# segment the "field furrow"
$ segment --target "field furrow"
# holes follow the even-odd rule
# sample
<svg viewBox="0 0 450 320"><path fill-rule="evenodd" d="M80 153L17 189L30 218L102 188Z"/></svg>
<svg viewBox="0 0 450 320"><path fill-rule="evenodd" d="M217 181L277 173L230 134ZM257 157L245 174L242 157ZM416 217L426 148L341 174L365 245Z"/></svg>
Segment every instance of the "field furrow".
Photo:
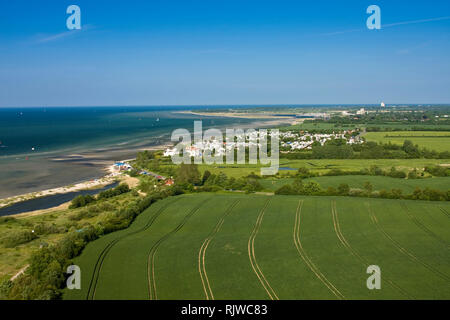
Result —
<svg viewBox="0 0 450 320"><path fill-rule="evenodd" d="M201 193L176 196L159 201L138 216L129 228L106 235L89 244L74 262L82 269L81 290L65 290L64 299L208 299L380 299L450 299L450 252L445 244L450 236L448 225L449 204L440 202L408 201L336 197L279 196ZM369 276L366 272L369 265L378 265L381 271L381 289L369 290L365 284Z"/></svg>
<svg viewBox="0 0 450 320"><path fill-rule="evenodd" d="M340 226L338 212L336 206L336 201L332 200L332 213L333 221L335 232L339 240L346 249L350 252L362 263L363 267L367 267L372 264L364 258L352 247L344 236ZM413 300L414 297L404 290L388 277L384 276L384 279L394 288L400 292L406 297Z"/></svg>
<svg viewBox="0 0 450 320"><path fill-rule="evenodd" d="M261 226L264 215L267 208L270 203L270 198L265 203L263 208L258 216L253 230L248 241L248 254L252 267L260 282L264 288L271 300L277 300L279 299L277 295L267 280L258 263L256 258L255 251L255 240L259 230Z"/></svg>
<svg viewBox="0 0 450 320"><path fill-rule="evenodd" d="M157 300L157 290L155 272L155 259L157 251L161 244L169 238L180 230L186 223L199 209L204 203L204 201L195 207L190 211L188 213L178 226L168 233L159 239L151 248L148 255L147 262L147 275L149 299L152 300Z"/></svg>
<svg viewBox="0 0 450 320"><path fill-rule="evenodd" d="M301 210L304 201L300 200L296 212L295 218L294 233L293 231L294 242L298 252L303 261L307 264L309 268L316 276L335 296L340 299L345 299L344 295L325 277L317 267L311 260L303 249L300 236L301 218Z"/></svg>
<svg viewBox="0 0 450 320"><path fill-rule="evenodd" d="M205 264L206 251L211 241L220 229L222 226L227 215L229 215L233 208L238 204L240 200L235 200L231 205L225 212L215 227L210 234L204 241L199 251L198 260L199 258L198 265L199 271L205 296L207 300L214 300L214 297L209 280L206 270L206 262Z"/></svg>
<svg viewBox="0 0 450 320"><path fill-rule="evenodd" d="M450 249L450 244L435 233L426 226L417 218L410 212L410 210L407 205L403 202L401 202L402 207L403 205L404 211L410 220L418 227L426 233L437 241L439 242L448 249Z"/></svg>
<svg viewBox="0 0 450 320"><path fill-rule="evenodd" d="M379 231L394 245L399 251L413 261L419 263L429 270L437 275L443 279L450 282L450 277L440 271L417 257L411 252L405 248L388 234L379 223L377 218L369 204L371 203L367 203L368 210L372 220L376 226Z"/></svg>

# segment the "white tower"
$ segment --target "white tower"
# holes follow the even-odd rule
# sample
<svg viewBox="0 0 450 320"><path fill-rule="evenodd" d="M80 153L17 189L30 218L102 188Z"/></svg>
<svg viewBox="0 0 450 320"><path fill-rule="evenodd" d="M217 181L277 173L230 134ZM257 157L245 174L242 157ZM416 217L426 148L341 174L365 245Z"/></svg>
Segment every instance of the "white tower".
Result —
<svg viewBox="0 0 450 320"><path fill-rule="evenodd" d="M383 109L385 107L385 103L384 102L380 102L382 103L380 104Z"/></svg>

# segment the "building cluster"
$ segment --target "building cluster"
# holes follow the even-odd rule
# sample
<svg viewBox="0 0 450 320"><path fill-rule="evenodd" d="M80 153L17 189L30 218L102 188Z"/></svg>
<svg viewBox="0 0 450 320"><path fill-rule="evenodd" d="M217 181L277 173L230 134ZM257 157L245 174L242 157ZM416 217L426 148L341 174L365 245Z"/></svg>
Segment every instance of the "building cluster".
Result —
<svg viewBox="0 0 450 320"><path fill-rule="evenodd" d="M311 149L314 142L319 142L323 146L325 142L333 139L345 139L348 144L358 144L363 142L358 136L353 136L354 130L350 130L340 133L333 133L329 134L319 133L314 133L316 134L301 131L299 133L291 131L284 132L280 132L280 146L283 148L287 148L291 150Z"/></svg>
<svg viewBox="0 0 450 320"><path fill-rule="evenodd" d="M213 137L210 139L202 141L198 141L191 145L184 146L184 151L191 157L201 157L206 151L210 154L214 153L215 156L225 156L229 152L236 149L251 147L259 148L262 145L258 142L259 136L259 131L250 131L242 135L236 135L235 141L229 142L220 140ZM181 151L178 146L173 146L175 147L167 148L164 152L164 156L173 156Z"/></svg>
<svg viewBox="0 0 450 320"><path fill-rule="evenodd" d="M153 176L156 180L160 181L164 181L164 185L169 186L173 185L174 181L172 177L171 178L167 178L158 174L146 170L142 170L138 173L141 175L149 176ZM114 171L113 175L116 175L121 172L128 172L132 170L133 170L133 168L129 163L125 162L116 162L113 167Z"/></svg>

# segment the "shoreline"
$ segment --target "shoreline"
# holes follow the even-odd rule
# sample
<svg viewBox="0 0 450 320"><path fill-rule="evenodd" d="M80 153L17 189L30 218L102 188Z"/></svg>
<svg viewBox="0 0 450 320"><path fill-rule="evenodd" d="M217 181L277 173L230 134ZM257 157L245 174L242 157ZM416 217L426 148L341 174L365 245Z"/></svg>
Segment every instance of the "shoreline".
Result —
<svg viewBox="0 0 450 320"><path fill-rule="evenodd" d="M84 190L96 189L101 188L119 179L122 175L121 173L114 170L114 164L109 164L104 166L101 170L107 173L99 178L93 178L74 183L47 189L32 191L34 192L25 193L3 198L0 198L0 209L19 202L31 200L31 199L49 196L57 194L62 194ZM76 157L79 159L88 161L96 157L93 155L71 154L66 157L62 157L51 159L55 161L66 161L71 158ZM136 152L150 150L163 150L169 145L167 144L143 148L139 148L134 151ZM116 161L123 161L127 162L135 160L135 158L129 158ZM112 161L104 161L109 163Z"/></svg>
<svg viewBox="0 0 450 320"><path fill-rule="evenodd" d="M174 113L194 115L200 116L211 117L222 117L233 118L248 119L266 121L270 120L288 122L294 122L302 119L294 119L289 117L283 116L279 116L267 113L250 113L228 112L205 112L183 111L174 111Z"/></svg>
<svg viewBox="0 0 450 320"><path fill-rule="evenodd" d="M99 166L100 171L106 172L106 174L99 176L95 176L76 182L65 184L51 188L43 189L37 187L35 191L27 192L0 198L0 208L36 198L79 191L83 190L100 188L116 180L121 174L113 170L113 163L119 161L132 161L136 159L128 157L138 152L147 150L152 151L164 150L174 145L170 140L154 146L137 146L137 148L126 148L119 150L117 148L107 149L88 150L84 152L79 152L71 153L65 156L60 155L50 158L51 161L62 163L68 162L77 163L81 163L91 166ZM247 118L255 120L254 122L246 124L242 124L235 126L242 128L258 126L267 127L272 127L284 124L293 124L292 119L287 119L284 117L271 117L267 116L262 118L254 117ZM106 158L113 158L113 152L118 152L122 154L122 159L120 156L115 160L109 160ZM180 111L177 113L182 113L196 115L204 115L189 111ZM103 151L108 155L102 159L99 156ZM209 115L216 117L225 117L221 115Z"/></svg>

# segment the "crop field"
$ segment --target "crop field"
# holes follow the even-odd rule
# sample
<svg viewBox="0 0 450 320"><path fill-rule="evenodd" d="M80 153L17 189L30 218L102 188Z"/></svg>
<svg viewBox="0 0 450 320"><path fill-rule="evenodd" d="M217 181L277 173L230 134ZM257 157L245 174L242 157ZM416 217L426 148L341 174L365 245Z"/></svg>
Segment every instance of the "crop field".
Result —
<svg viewBox="0 0 450 320"><path fill-rule="evenodd" d="M386 143L390 142L394 144L402 145L405 140L411 140L415 144L419 145L419 147L425 147L430 150L433 150L441 152L444 151L450 151L450 131L394 131L392 132L370 132L366 133L364 137L369 141L381 142Z"/></svg>
<svg viewBox="0 0 450 320"><path fill-rule="evenodd" d="M450 207L449 203L336 197L234 195L206 194L174 196L158 202L142 213L128 229L109 234L89 244L73 262L81 267L81 290L65 290L64 299L450 299ZM369 276L366 272L368 265L378 265L381 270L381 290L369 290L365 284Z"/></svg>
<svg viewBox="0 0 450 320"><path fill-rule="evenodd" d="M363 189L366 182L371 182L374 191L397 189L401 189L405 195L413 192L416 187L423 189L427 187L431 189L442 190L444 191L450 189L450 177L437 177L421 179L401 179L383 176L355 175L344 175L342 176L324 176L308 178L303 180L304 183L310 181L315 181L319 183L321 187L325 189L331 187L337 188L341 183L348 184L352 188L359 189ZM291 184L294 180L294 178L283 178L279 179L269 178L259 180L263 187L273 191L287 184Z"/></svg>

